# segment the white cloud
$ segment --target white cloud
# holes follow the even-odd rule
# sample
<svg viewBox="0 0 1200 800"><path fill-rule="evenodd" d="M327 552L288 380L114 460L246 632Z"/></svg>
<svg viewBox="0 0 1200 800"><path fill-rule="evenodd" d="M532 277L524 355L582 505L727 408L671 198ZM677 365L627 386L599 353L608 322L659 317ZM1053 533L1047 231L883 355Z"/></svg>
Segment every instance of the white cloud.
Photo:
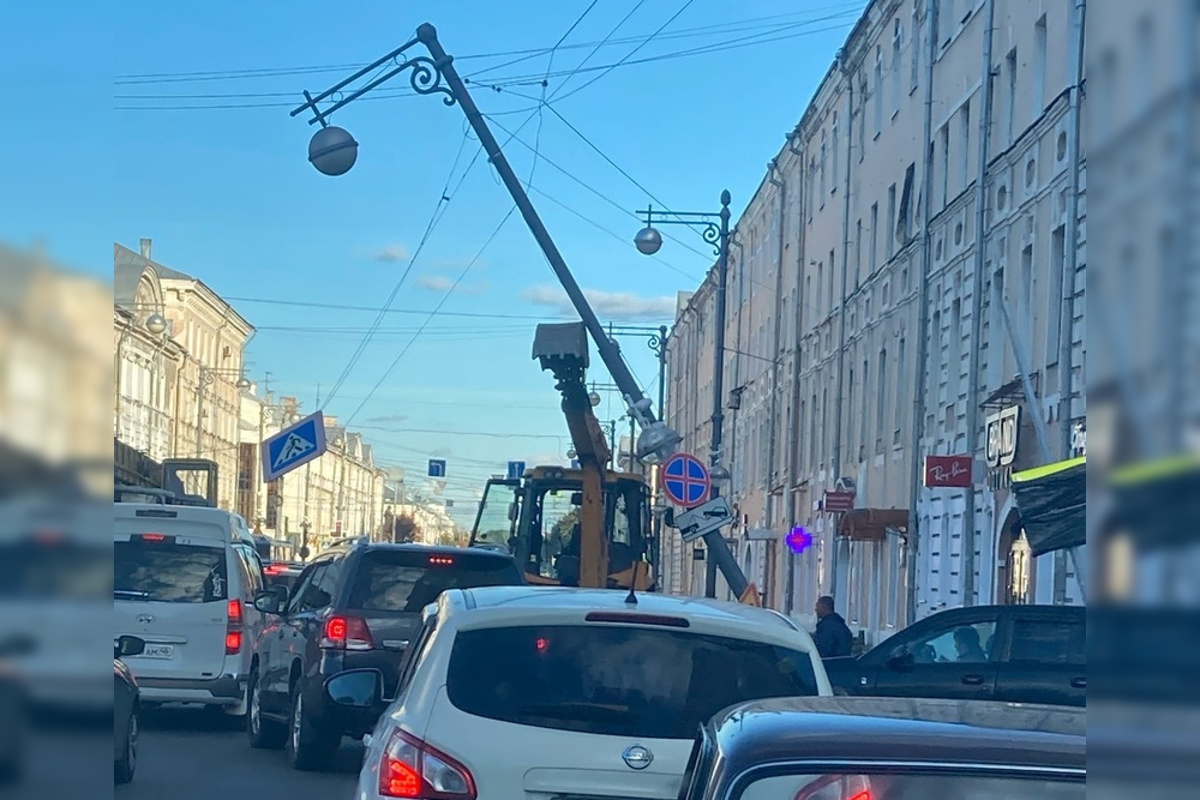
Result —
<svg viewBox="0 0 1200 800"><path fill-rule="evenodd" d="M394 244L370 252L369 257L373 260L382 263L394 263L406 261L410 258L410 250L406 245L400 244Z"/></svg>
<svg viewBox="0 0 1200 800"><path fill-rule="evenodd" d="M369 418L365 421L373 423L400 423L405 421L409 418L407 415L395 414L393 415L378 416Z"/></svg>
<svg viewBox="0 0 1200 800"><path fill-rule="evenodd" d="M645 297L632 292L612 292L596 289L584 289L584 294L598 316L605 319L635 321L656 321L673 318L676 308L676 299L670 296L656 297ZM535 305L553 308L565 314L573 315L575 310L564 290L558 286L543 284L527 288L523 293L524 299Z"/></svg>
<svg viewBox="0 0 1200 800"><path fill-rule="evenodd" d="M476 295L485 293L489 285L485 282L474 284L459 283L456 287L454 280L446 276L434 275L419 275L416 280L418 286L429 291L442 292L447 292L452 289L459 294Z"/></svg>
<svg viewBox="0 0 1200 800"><path fill-rule="evenodd" d="M417 285L427 290L445 292L452 288L454 282L451 278L443 276L421 275L417 279Z"/></svg>

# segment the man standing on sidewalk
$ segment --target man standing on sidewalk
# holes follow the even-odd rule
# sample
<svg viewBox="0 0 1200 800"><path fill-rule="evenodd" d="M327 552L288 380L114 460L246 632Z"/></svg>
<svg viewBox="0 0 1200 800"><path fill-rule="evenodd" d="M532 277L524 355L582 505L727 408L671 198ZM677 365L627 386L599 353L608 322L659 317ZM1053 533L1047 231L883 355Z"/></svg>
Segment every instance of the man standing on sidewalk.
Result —
<svg viewBox="0 0 1200 800"><path fill-rule="evenodd" d="M823 658L850 656L852 653L853 635L843 618L834 611L834 602L832 596L822 596L816 601L815 612L818 618L814 638L819 654Z"/></svg>

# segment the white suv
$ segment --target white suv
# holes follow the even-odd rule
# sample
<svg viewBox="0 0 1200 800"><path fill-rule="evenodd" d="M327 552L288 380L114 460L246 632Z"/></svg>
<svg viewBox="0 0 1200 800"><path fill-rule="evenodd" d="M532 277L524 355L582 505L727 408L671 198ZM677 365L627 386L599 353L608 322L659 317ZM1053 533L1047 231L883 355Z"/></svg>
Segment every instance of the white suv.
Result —
<svg viewBox="0 0 1200 800"><path fill-rule="evenodd" d="M125 660L138 678L143 706L165 703L197 704L223 710L233 717L245 715L247 682L253 646L264 626L264 617L254 606L254 595L264 588L263 569L244 519L228 511L207 507L130 503L114 503L114 604L116 635L134 635L146 641L143 653Z"/></svg>
<svg viewBox="0 0 1200 800"><path fill-rule="evenodd" d="M398 693L367 740L367 752L355 799L436 797L440 800L507 800L520 797L676 798L698 726L723 708L745 701L778 696L832 695L830 685L810 636L777 612L732 603L650 594L631 600L624 592L536 587L492 587L448 591L425 610L423 630L402 663ZM380 704L382 677L377 670L352 670L327 680L328 700L351 708Z"/></svg>

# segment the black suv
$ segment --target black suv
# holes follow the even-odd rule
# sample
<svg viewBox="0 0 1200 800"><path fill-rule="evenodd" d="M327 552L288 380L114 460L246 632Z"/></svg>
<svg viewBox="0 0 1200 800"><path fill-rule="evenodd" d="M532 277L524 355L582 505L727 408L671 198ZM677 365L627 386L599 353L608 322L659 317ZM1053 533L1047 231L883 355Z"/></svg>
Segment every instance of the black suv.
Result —
<svg viewBox="0 0 1200 800"><path fill-rule="evenodd" d="M286 747L289 761L296 770L325 768L344 735L358 737L372 730L378 715L326 703L323 683L330 677L348 669L378 668L388 677L383 688L388 697L394 696L401 657L422 628L421 610L446 589L525 583L519 567L510 555L484 550L404 544L344 543L319 554L297 579L290 592L276 586L256 596L255 607L271 616L255 647L248 687L247 731L252 748Z"/></svg>
<svg viewBox="0 0 1200 800"><path fill-rule="evenodd" d="M953 609L933 614L899 632L857 658L825 658L824 665L836 693L854 695L989 700L1071 706L1086 706L1086 610L1083 606L995 605Z"/></svg>

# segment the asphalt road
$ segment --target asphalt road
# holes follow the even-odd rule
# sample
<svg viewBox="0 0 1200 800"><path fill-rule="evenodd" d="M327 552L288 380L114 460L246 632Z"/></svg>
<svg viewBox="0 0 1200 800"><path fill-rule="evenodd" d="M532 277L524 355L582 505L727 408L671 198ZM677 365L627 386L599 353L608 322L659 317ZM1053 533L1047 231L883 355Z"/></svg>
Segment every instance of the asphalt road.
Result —
<svg viewBox="0 0 1200 800"><path fill-rule="evenodd" d="M139 762L133 783L116 787L115 800L218 800L225 798L256 800L350 800L361 761L361 746L346 739L332 771L316 773L295 771L290 768L282 751L250 749L243 730L199 711L159 711L142 719Z"/></svg>

